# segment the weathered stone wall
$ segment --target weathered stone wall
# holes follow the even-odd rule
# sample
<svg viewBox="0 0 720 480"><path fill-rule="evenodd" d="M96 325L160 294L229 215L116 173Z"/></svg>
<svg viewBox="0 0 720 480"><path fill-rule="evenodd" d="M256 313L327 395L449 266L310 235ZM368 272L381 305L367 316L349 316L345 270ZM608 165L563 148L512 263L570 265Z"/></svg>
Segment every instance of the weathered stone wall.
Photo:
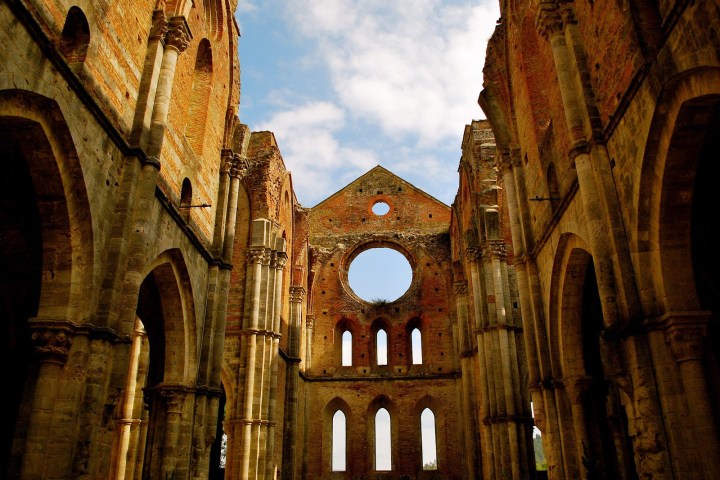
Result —
<svg viewBox="0 0 720 480"><path fill-rule="evenodd" d="M709 158L718 148L710 139L717 136L718 39L716 24L720 7L716 2L667 1L657 2L503 2L501 21L488 47L484 89L479 98L495 134L508 203L520 297L527 343L527 356L532 396L548 459L550 479L601 473L620 478L697 478L716 476L717 430L717 355L703 343L717 337L716 303L709 300L716 287L708 266L714 256L705 246L714 238L704 225L716 218L705 206L717 184ZM621 414L620 421L606 423L597 419L604 413L609 416ZM713 452L703 459L691 452L696 448ZM681 353L692 337L695 354ZM683 378L692 369L693 380Z"/></svg>

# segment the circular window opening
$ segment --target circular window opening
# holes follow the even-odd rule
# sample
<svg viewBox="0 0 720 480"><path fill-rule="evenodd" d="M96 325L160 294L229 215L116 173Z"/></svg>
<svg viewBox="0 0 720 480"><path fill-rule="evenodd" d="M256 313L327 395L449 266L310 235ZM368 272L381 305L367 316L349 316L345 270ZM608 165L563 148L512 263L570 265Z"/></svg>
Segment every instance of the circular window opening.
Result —
<svg viewBox="0 0 720 480"><path fill-rule="evenodd" d="M389 204L383 201L377 201L372 207L372 212L376 215L381 216L385 215L390 211L390 207Z"/></svg>
<svg viewBox="0 0 720 480"><path fill-rule="evenodd" d="M382 248L371 248L359 254L350 264L348 274L348 281L351 288L356 295L367 302L379 304L393 302L402 296L410 287L412 280L412 267L404 255L394 249L381 247Z"/></svg>

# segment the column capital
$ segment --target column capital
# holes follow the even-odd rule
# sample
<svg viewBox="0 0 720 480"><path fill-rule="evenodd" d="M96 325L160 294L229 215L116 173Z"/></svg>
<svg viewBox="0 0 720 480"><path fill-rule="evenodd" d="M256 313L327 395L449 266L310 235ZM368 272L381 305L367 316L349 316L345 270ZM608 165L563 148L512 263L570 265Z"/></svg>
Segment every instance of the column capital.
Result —
<svg viewBox="0 0 720 480"><path fill-rule="evenodd" d="M463 295L467 295L468 291L468 286L466 281L459 281L454 283L453 287L454 291L454 294L457 296Z"/></svg>
<svg viewBox="0 0 720 480"><path fill-rule="evenodd" d="M149 36L149 40L153 41L157 41L162 40L166 34L168 30L168 23L165 16L164 10L160 9L156 9L153 13L152 19L152 23Z"/></svg>
<svg viewBox="0 0 720 480"><path fill-rule="evenodd" d="M563 21L558 4L557 0L541 0L539 3L536 15L535 22L536 27L540 35L544 37L546 40L556 34L562 33L563 27Z"/></svg>
<svg viewBox="0 0 720 480"><path fill-rule="evenodd" d="M46 326L36 329L32 332L31 337L35 354L39 357L42 362L55 363L62 365L66 363L69 355L69 351L72 345L74 336L72 332L64 328L54 328Z"/></svg>
<svg viewBox="0 0 720 480"><path fill-rule="evenodd" d="M699 311L695 312L670 312L664 316L662 322L664 325L665 339L677 362L679 363L692 360L701 360L704 354L705 338L707 335L707 326L712 313L705 311Z"/></svg>
<svg viewBox="0 0 720 480"><path fill-rule="evenodd" d="M165 47L174 49L179 53L184 52L187 48L192 37L189 27L184 16L177 16L170 19L165 36Z"/></svg>
<svg viewBox="0 0 720 480"><path fill-rule="evenodd" d="M301 303L306 293L305 287L300 286L290 286L290 303Z"/></svg>
<svg viewBox="0 0 720 480"><path fill-rule="evenodd" d="M260 264L264 263L266 255L264 248L260 248L256 249L252 249L248 250L247 255L247 262L250 264Z"/></svg>
<svg viewBox="0 0 720 480"><path fill-rule="evenodd" d="M312 314L307 314L306 317L306 328L310 330L312 330L314 326L314 324L315 316Z"/></svg>

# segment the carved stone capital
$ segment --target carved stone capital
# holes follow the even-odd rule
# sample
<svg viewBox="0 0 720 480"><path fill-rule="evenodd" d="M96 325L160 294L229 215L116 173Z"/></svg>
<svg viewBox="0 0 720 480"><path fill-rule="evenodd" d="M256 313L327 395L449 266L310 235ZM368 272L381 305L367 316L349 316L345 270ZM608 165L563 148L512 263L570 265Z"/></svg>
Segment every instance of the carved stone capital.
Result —
<svg viewBox="0 0 720 480"><path fill-rule="evenodd" d="M497 161L497 165L499 172L503 175L512 172L513 168L513 165L509 151L506 150L502 151L498 151Z"/></svg>
<svg viewBox="0 0 720 480"><path fill-rule="evenodd" d="M174 49L179 53L184 52L187 48L192 37L184 17L174 17L170 20L165 37L165 47Z"/></svg>
<svg viewBox="0 0 720 480"><path fill-rule="evenodd" d="M547 39L548 39L555 34L562 33L563 27L563 19L558 6L557 0L540 0L535 21L536 27L540 35Z"/></svg>
<svg viewBox="0 0 720 480"><path fill-rule="evenodd" d="M680 313L670 314L666 320L665 338L673 355L678 363L694 360L701 360L704 354L705 340L710 314L709 312L684 312Z"/></svg>
<svg viewBox="0 0 720 480"><path fill-rule="evenodd" d="M460 282L455 282L453 286L455 295L459 296L462 295L467 295L468 291L468 286L466 281L458 281Z"/></svg>
<svg viewBox="0 0 720 480"><path fill-rule="evenodd" d="M312 330L314 328L314 324L315 316L313 315L306 315L306 327L308 330Z"/></svg>
<svg viewBox="0 0 720 480"><path fill-rule="evenodd" d="M301 303L305 295L306 291L303 286L291 286L290 289L290 303Z"/></svg>
<svg viewBox="0 0 720 480"><path fill-rule="evenodd" d="M483 248L482 255L486 257L493 257L501 259L506 259L507 255L507 247L504 243L500 242L496 243L494 242L487 245Z"/></svg>
<svg viewBox="0 0 720 480"><path fill-rule="evenodd" d="M153 13L152 23L149 36L149 40L154 41L162 41L168 30L168 23L166 19L164 11L161 9L156 9Z"/></svg>
<svg viewBox="0 0 720 480"><path fill-rule="evenodd" d="M275 255L275 263L274 267L278 270L283 270L288 260L287 254L283 252L279 252L275 253L274 251Z"/></svg>
<svg viewBox="0 0 720 480"><path fill-rule="evenodd" d="M250 264L261 264L265 263L265 257L266 257L264 249L255 249L247 251L247 262Z"/></svg>
<svg viewBox="0 0 720 480"><path fill-rule="evenodd" d="M64 365L67 361L70 348L73 342L73 338L72 333L63 329L41 328L32 332L31 337L35 353L40 357L40 360L44 362L57 363Z"/></svg>
<svg viewBox="0 0 720 480"><path fill-rule="evenodd" d="M472 263L472 262L476 262L481 259L482 254L481 250L477 248L473 247L466 249L465 256L467 260L468 261Z"/></svg>

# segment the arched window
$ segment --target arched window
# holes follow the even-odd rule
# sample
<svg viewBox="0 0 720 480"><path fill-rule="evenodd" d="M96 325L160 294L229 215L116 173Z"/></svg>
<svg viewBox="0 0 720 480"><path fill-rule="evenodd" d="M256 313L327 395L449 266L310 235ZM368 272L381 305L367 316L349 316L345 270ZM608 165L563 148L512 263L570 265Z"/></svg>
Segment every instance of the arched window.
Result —
<svg viewBox="0 0 720 480"><path fill-rule="evenodd" d="M332 471L346 471L346 449L347 441L346 436L347 432L346 427L346 416L341 410L337 410L333 416L332 425Z"/></svg>
<svg viewBox="0 0 720 480"><path fill-rule="evenodd" d="M192 203L192 185L189 179L185 178L182 183L181 191L180 206L180 211L181 215L185 222L188 222L190 217L190 206Z"/></svg>
<svg viewBox="0 0 720 480"><path fill-rule="evenodd" d="M411 332L411 344L412 360L412 364L423 364L422 353L422 338L421 333L419 328L414 328Z"/></svg>
<svg viewBox="0 0 720 480"><path fill-rule="evenodd" d="M185 135L193 150L197 155L202 155L203 150L208 113L211 91L213 67L212 50L210 42L206 39L202 39L199 44L196 57L188 115L185 131Z"/></svg>
<svg viewBox="0 0 720 480"><path fill-rule="evenodd" d="M557 209L560 204L561 197L556 174L555 168L552 162L548 165L547 172L547 183L551 205L553 212Z"/></svg>
<svg viewBox="0 0 720 480"><path fill-rule="evenodd" d="M423 470L437 470L437 447L436 438L435 415L429 408L425 408L422 412L420 417L421 431L422 459Z"/></svg>
<svg viewBox="0 0 720 480"><path fill-rule="evenodd" d="M82 10L76 6L72 6L68 12L61 36L59 47L60 52L66 59L69 64L75 64L84 62L90 42L90 34L88 22Z"/></svg>
<svg viewBox="0 0 720 480"><path fill-rule="evenodd" d="M380 329L377 333L376 338L377 361L377 365L388 365L388 340L386 331L384 329Z"/></svg>
<svg viewBox="0 0 720 480"><path fill-rule="evenodd" d="M385 408L381 408L376 412L375 419L375 471L390 471L392 468L391 449L392 451L391 424L391 420L389 412Z"/></svg>
<svg viewBox="0 0 720 480"><path fill-rule="evenodd" d="M342 336L342 359L341 366L352 366L352 334L349 330L345 330Z"/></svg>

